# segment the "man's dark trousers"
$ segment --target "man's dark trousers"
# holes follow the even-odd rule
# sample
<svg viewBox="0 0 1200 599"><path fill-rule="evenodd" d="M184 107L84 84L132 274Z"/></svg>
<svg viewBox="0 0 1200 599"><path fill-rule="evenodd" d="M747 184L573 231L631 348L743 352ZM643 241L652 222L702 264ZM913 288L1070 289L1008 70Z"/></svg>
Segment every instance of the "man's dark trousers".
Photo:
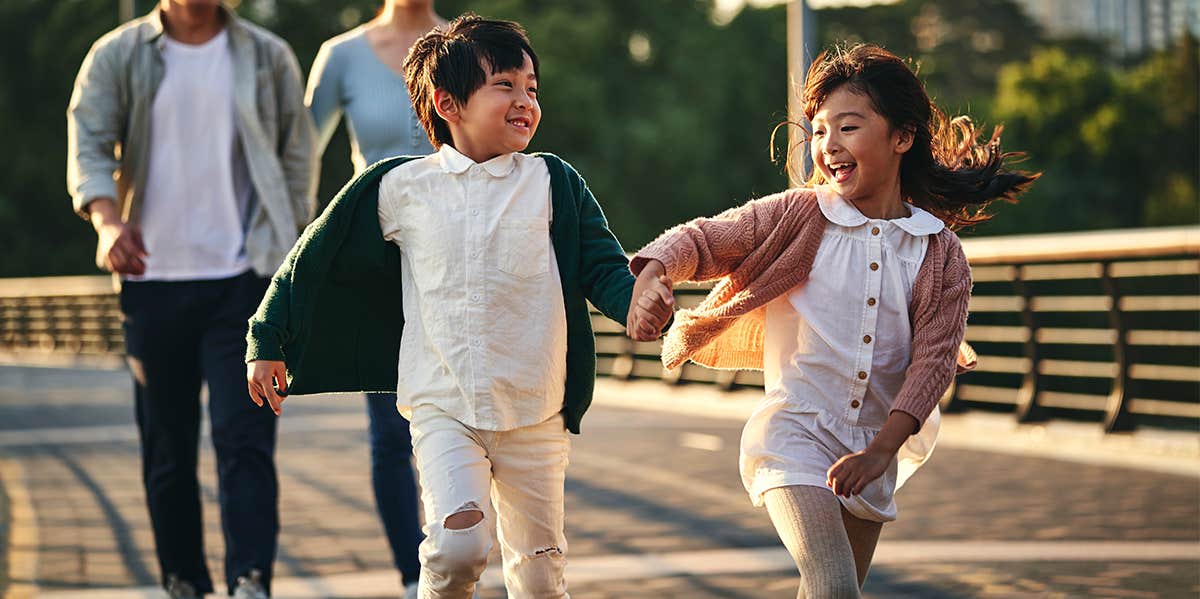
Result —
<svg viewBox="0 0 1200 599"><path fill-rule="evenodd" d="M171 573L192 584L199 593L213 592L204 552L200 489L197 473L202 381L207 383L212 436L218 475L218 494L226 551L224 572L228 588L234 588L237 577L259 569L268 594L278 534L278 486L274 461L276 418L269 410L256 407L248 397L244 362L247 321L265 293L269 280L250 272L231 278L213 280L124 282L120 297L129 367L134 377L136 414L141 440L143 478L163 583Z"/></svg>

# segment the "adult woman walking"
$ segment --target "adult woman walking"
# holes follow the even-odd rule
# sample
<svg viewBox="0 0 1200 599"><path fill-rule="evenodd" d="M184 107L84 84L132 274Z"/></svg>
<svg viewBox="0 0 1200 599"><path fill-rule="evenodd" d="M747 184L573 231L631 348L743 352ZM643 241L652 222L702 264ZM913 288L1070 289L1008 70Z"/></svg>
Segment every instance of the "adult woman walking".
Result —
<svg viewBox="0 0 1200 599"><path fill-rule="evenodd" d="M433 0L386 0L380 13L373 20L323 43L309 75L306 99L320 134L319 148L322 154L344 113L351 142L351 159L357 173L381 158L397 155L423 155L434 151L413 111L402 68L410 47L424 33L448 22L435 13ZM377 506L407 597L415 597L420 568L417 551L422 535L419 527L416 483L411 464L412 448L408 422L397 412L394 394L368 394L367 399L372 466L372 479Z"/></svg>

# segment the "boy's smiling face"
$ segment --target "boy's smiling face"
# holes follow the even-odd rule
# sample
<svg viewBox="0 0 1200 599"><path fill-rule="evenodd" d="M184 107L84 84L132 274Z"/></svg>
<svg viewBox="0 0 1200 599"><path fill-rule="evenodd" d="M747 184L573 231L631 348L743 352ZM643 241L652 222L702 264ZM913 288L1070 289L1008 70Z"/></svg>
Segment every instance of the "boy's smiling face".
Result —
<svg viewBox="0 0 1200 599"><path fill-rule="evenodd" d="M457 151L478 163L484 162L502 154L523 151L529 144L540 122L541 110L538 101L537 78L531 58L523 53L524 63L517 69L491 74L490 65L482 65L487 77L483 85L472 94L464 105L459 105L443 90L435 91L435 104L438 114L447 122Z"/></svg>

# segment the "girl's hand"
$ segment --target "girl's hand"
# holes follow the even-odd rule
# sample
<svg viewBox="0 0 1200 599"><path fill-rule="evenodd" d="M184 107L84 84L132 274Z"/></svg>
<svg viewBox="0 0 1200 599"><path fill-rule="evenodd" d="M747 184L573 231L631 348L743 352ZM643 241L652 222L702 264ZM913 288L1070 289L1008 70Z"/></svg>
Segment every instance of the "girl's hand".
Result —
<svg viewBox="0 0 1200 599"><path fill-rule="evenodd" d="M262 407L265 399L276 416L281 415L281 405L287 395L287 385L286 366L283 361L267 360L256 360L247 363L247 377L249 394L251 399L257 406Z"/></svg>
<svg viewBox="0 0 1200 599"><path fill-rule="evenodd" d="M627 315L626 334L636 341L654 341L661 335L661 330L671 318L675 301L673 295L671 278L667 277L662 263L652 259L645 267L639 275L633 288L630 307Z"/></svg>
<svg viewBox="0 0 1200 599"><path fill-rule="evenodd" d="M670 280L664 275L653 281L636 301L636 306L630 310L634 313L634 330L637 335L634 340L645 341L653 341L661 335L662 330L670 320L673 312L674 299Z"/></svg>
<svg viewBox="0 0 1200 599"><path fill-rule="evenodd" d="M919 429L920 423L908 413L893 410L884 425L865 450L844 456L827 470L827 484L837 495L848 497L861 493L866 486L887 471L903 443Z"/></svg>
<svg viewBox="0 0 1200 599"><path fill-rule="evenodd" d="M827 486L831 488L835 494L845 497L850 497L861 493L866 486L886 472L895 456L895 452L890 452L885 450L875 449L869 446L866 450L842 456L827 472Z"/></svg>

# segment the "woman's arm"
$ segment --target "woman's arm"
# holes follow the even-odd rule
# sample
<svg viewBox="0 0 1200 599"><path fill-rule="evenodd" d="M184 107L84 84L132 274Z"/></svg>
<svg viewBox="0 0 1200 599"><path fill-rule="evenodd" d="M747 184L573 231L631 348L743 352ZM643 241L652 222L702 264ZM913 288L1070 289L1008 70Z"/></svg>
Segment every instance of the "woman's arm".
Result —
<svg viewBox="0 0 1200 599"><path fill-rule="evenodd" d="M305 97L305 104L310 111L317 130L317 156L322 155L336 129L343 112L342 93L340 82L339 64L334 60L331 42L326 41L320 48L310 70Z"/></svg>

